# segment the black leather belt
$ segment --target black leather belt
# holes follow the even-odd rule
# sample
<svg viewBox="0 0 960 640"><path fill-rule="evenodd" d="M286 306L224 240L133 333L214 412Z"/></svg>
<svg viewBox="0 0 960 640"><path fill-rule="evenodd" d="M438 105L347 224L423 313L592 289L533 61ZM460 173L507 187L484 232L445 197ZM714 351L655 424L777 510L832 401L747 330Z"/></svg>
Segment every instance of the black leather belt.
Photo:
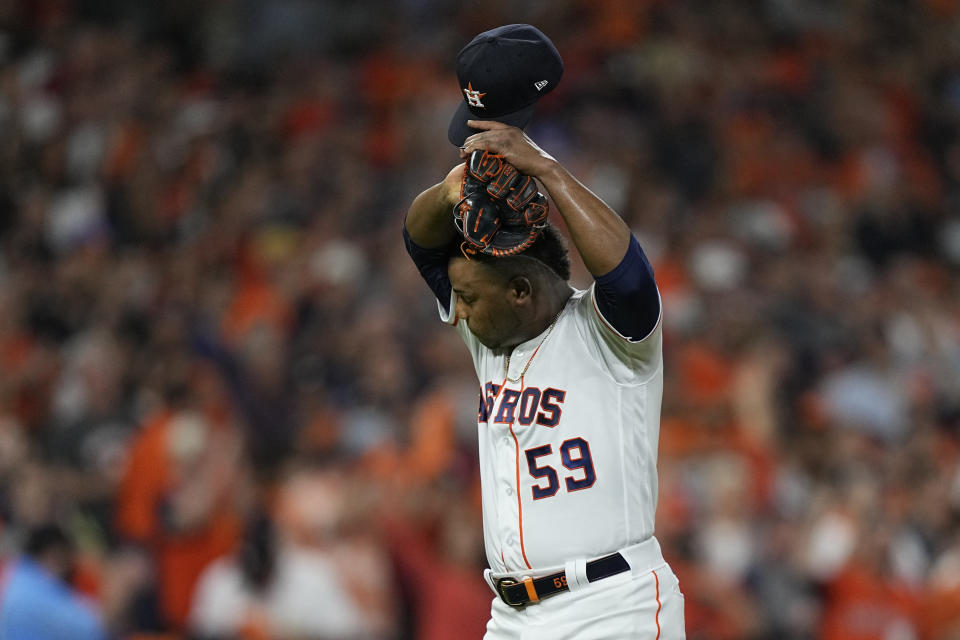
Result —
<svg viewBox="0 0 960 640"><path fill-rule="evenodd" d="M509 577L496 580L497 591L501 599L509 606L519 608L529 604L538 602L544 598L570 590L568 584L565 572L561 571L556 573L536 578L527 577L520 581ZM619 553L615 553L586 563L586 574L588 582L593 582L628 571L630 567L625 558Z"/></svg>

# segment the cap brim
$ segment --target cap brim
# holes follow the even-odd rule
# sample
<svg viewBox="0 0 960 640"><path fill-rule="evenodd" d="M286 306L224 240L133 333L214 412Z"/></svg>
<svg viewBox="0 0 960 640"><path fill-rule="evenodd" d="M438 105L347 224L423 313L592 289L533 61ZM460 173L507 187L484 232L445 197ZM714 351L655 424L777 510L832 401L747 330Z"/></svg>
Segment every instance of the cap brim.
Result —
<svg viewBox="0 0 960 640"><path fill-rule="evenodd" d="M478 116L472 113L465 102L461 102L450 123L448 130L448 138L453 145L458 147L463 146L465 139L471 135L480 131L467 125L467 120L492 120L523 129L529 124L532 119L536 106L535 102L517 111L498 117L490 117Z"/></svg>

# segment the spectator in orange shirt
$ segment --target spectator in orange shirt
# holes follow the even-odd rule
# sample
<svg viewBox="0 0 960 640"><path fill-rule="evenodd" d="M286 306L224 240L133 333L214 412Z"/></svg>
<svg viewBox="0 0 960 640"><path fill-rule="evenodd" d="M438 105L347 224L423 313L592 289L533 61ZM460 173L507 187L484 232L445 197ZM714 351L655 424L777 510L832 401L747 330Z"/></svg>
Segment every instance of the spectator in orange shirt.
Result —
<svg viewBox="0 0 960 640"><path fill-rule="evenodd" d="M906 586L891 575L884 565L887 549L884 531L873 530L861 535L859 547L849 562L826 585L827 595L822 619L821 640L886 640L892 637L916 638L918 632L917 607L916 597Z"/></svg>
<svg viewBox="0 0 960 640"><path fill-rule="evenodd" d="M203 569L214 559L231 551L239 538L240 524L236 499L240 472L239 459L239 442L228 426L216 424L203 414L183 408L162 411L146 421L133 443L117 501L116 530L123 536L142 545L153 554L157 570L159 610L163 621L174 629L182 628L186 620L195 583Z"/></svg>

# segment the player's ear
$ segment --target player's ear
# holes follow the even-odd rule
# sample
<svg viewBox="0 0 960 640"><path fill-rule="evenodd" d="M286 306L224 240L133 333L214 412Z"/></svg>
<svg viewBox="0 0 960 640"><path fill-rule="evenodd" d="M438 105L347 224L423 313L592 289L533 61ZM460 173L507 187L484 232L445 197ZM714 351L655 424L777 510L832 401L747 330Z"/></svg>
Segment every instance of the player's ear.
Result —
<svg viewBox="0 0 960 640"><path fill-rule="evenodd" d="M528 276L518 275L512 277L509 282L509 293L515 302L524 303L530 300L532 292L532 284Z"/></svg>

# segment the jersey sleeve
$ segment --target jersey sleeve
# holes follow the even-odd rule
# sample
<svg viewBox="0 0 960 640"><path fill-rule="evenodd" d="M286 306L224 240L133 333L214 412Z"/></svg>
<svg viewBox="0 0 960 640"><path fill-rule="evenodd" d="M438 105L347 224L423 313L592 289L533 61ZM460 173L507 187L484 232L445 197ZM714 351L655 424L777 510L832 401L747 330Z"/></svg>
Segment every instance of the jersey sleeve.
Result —
<svg viewBox="0 0 960 640"><path fill-rule="evenodd" d="M652 270L635 237L631 236L630 245L620 264L607 274L597 277L590 290L577 301L577 322L583 337L604 367L617 382L624 384L642 384L651 378L660 368L662 359L662 305Z"/></svg>
<svg viewBox="0 0 960 640"><path fill-rule="evenodd" d="M608 273L595 278L594 296L597 307L602 317L617 333L634 341L641 341L658 325L660 313L660 300L652 268L636 238L631 234L628 248L619 264Z"/></svg>
<svg viewBox="0 0 960 640"><path fill-rule="evenodd" d="M441 316L447 315L455 317L453 293L447 270L448 260L448 253L446 247L434 248L428 248L420 246L413 241L404 224L402 232L405 248L418 269L419 273L433 292L441 308Z"/></svg>

